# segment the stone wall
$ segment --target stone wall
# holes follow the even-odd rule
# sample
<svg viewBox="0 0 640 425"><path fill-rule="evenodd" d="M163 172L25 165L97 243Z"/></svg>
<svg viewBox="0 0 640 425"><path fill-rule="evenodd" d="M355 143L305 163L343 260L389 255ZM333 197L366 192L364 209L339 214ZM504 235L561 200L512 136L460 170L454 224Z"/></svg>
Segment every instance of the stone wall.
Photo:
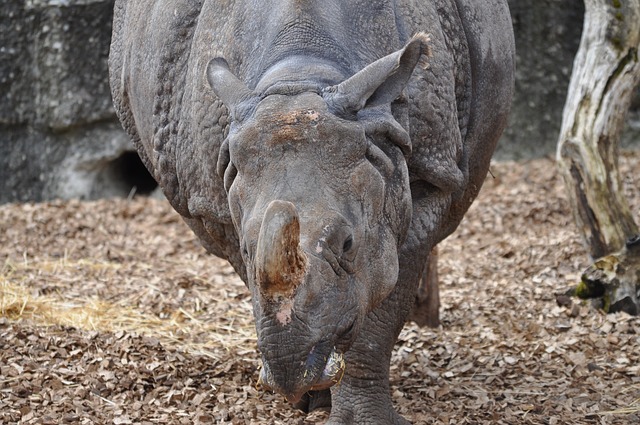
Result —
<svg viewBox="0 0 640 425"><path fill-rule="evenodd" d="M579 46L584 12L583 0L509 0L516 41L517 55L516 90L509 126L500 142L495 158L502 159L520 159L550 155L554 156L562 118L562 114L573 64L573 60ZM627 128L623 136L622 146L627 147L640 145L640 88L628 119Z"/></svg>
<svg viewBox="0 0 640 425"><path fill-rule="evenodd" d="M561 117L572 68L573 58L579 46L584 10L583 0L509 0L517 48L516 91L508 128L500 142L496 155L502 158L517 159L553 153L560 128Z"/></svg>
<svg viewBox="0 0 640 425"><path fill-rule="evenodd" d="M50 199L60 197L92 198L115 195L126 196L134 186L143 191L151 188L148 174L132 150L130 143L116 119L111 101L107 75L107 61L110 41L113 0L3 0L0 16L0 202Z"/></svg>
<svg viewBox="0 0 640 425"><path fill-rule="evenodd" d="M0 202L38 200L65 197L91 198L109 196L127 196L133 189L145 193L155 188L117 121L111 104L107 74L107 59L110 40L113 0L0 0L2 7L0 15ZM518 52L516 93L510 125L500 143L496 159L519 159L554 154L566 92L575 52L578 48L584 11L582 0L509 0L513 18ZM640 100L636 100L625 137L625 146L631 140L640 141Z"/></svg>

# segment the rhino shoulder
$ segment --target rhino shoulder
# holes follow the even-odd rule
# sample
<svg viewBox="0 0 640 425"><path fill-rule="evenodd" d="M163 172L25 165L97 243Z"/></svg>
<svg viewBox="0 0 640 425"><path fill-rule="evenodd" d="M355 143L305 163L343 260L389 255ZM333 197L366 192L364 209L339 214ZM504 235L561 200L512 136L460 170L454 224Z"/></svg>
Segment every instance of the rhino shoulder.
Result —
<svg viewBox="0 0 640 425"><path fill-rule="evenodd" d="M198 27L206 5L197 0L117 0L115 4L113 32L110 59L110 83L116 112L146 166L158 182L170 203L188 222L209 252L232 261L235 269L241 269L241 259L237 253L238 241L231 222L226 195L222 181L215 171L215 161L228 127L228 111L204 84L204 71L200 65L208 57L198 41Z"/></svg>
<svg viewBox="0 0 640 425"><path fill-rule="evenodd" d="M176 1L141 0L134 2L123 0L117 0L114 9L114 23L109 64L112 95L117 113L125 129L130 136L141 158L160 186L174 208L184 216L189 217L187 187L189 182L180 182L177 173L178 148L188 128L182 113L182 108L191 43L200 12L201 2L188 0Z"/></svg>

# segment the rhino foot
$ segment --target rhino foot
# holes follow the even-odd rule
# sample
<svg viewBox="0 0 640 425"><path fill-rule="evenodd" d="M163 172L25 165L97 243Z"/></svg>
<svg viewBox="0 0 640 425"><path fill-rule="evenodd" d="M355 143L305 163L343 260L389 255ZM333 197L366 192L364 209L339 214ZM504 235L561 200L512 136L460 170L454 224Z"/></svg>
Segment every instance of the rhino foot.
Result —
<svg viewBox="0 0 640 425"><path fill-rule="evenodd" d="M356 402L352 405L354 408L347 411L332 411L331 415L325 425L412 425L396 412L391 403L373 406L368 400L365 405Z"/></svg>

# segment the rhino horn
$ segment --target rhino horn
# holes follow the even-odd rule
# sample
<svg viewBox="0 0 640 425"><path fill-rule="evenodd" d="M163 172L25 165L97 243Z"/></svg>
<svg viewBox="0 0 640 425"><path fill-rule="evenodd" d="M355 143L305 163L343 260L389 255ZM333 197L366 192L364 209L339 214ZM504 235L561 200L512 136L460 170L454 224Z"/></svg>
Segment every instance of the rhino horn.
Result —
<svg viewBox="0 0 640 425"><path fill-rule="evenodd" d="M238 120L241 118L238 112L239 106L243 103L256 97L254 92L250 89L230 71L228 63L224 58L219 57L211 60L207 67L207 78L210 85L214 92L229 110L234 120Z"/></svg>
<svg viewBox="0 0 640 425"><path fill-rule="evenodd" d="M268 298L275 299L284 297L291 298L296 288L303 280L307 270L307 258L300 246L300 225L297 211L293 203L277 200L271 202L266 209L259 235L255 260L256 268L256 278L262 294Z"/></svg>
<svg viewBox="0 0 640 425"><path fill-rule="evenodd" d="M400 96L404 88L408 82L415 68L424 56L430 56L429 37L426 33L418 33L401 49L377 60L338 85L326 88L323 98L335 113L351 115L356 113L365 107L373 107L390 103Z"/></svg>

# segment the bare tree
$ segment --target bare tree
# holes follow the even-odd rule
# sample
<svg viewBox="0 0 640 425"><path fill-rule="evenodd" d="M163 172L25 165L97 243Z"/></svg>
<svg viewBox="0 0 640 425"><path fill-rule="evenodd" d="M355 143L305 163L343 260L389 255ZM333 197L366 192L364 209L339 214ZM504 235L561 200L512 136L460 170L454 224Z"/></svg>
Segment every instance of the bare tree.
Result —
<svg viewBox="0 0 640 425"><path fill-rule="evenodd" d="M639 312L638 291L640 276L640 243L637 225L622 192L618 163L619 140L635 88L640 81L640 63L637 58L640 45L640 0L585 0L585 21L580 47L575 59L573 72L565 106L557 154L559 166L563 175L576 221L595 262L583 275L583 282L577 287L577 295L584 297L601 297L605 311L625 310L635 315Z"/></svg>

